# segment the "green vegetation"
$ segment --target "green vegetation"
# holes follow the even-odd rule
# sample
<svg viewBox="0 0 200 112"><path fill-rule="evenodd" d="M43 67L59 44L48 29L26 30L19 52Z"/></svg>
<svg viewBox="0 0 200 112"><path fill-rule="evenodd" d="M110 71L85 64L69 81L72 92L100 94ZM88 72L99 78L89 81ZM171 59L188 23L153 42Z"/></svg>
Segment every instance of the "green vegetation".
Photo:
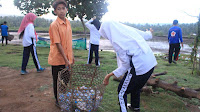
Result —
<svg viewBox="0 0 200 112"><path fill-rule="evenodd" d="M153 28L154 32L154 36L164 36L168 35L168 31L171 26L172 28L172 25L170 24L138 24L124 23L128 25L139 29L145 31L146 29ZM1 17L0 15L0 23L3 23L5 21L7 21L7 23L10 31L11 30L17 31L23 18L22 16L9 16ZM194 38L194 36L190 36L194 33L198 34L197 33L197 23L191 23L189 24L180 24L179 26L182 28L183 36L190 38ZM35 28L37 32L42 31L48 32L50 23L52 22L52 20L48 20L43 18L38 17L35 22ZM82 25L81 21L70 21L73 33L84 33L84 29ZM86 27L86 32L89 33L89 31Z"/></svg>
<svg viewBox="0 0 200 112"><path fill-rule="evenodd" d="M183 98L178 96L174 93L169 91L166 91L160 88L155 89L157 90L153 90L159 92L159 94L144 95L146 94L142 93L141 96L141 111L144 112L189 112L185 105L187 103L200 106L200 104L199 100L195 99L191 99ZM155 69L154 73L158 73L166 71L169 72L165 75L161 76L158 76L163 80L169 83L173 83L174 81L178 81L178 86L182 86L195 89L199 88L200 82L199 80L200 76L196 75L191 75L192 71L192 64L188 61L187 61L183 59L190 56L186 55L181 55L181 57L176 65L174 64L169 65L167 61L164 57L165 56L156 56L158 63L158 64ZM6 66L15 69L20 70L22 58L23 47L19 45L10 45L6 46L1 46L0 49L1 53L0 54L1 59L0 62L0 67ZM110 78L110 83L106 88L106 89L101 107L98 110L98 112L119 112L119 108L117 96L117 89L119 82L114 81ZM100 68L103 72L108 73L112 71L117 67L116 58L116 54L112 52L102 51L101 51L99 55L100 55L101 66ZM50 67L47 62L48 58L49 48L42 48L38 47L37 49L40 62L42 67ZM74 50L75 60L76 64L85 64L87 61L88 51L84 50ZM32 60L31 58L33 57L30 57L28 65L28 68L35 68ZM39 90L43 90L48 88L50 86L44 85ZM129 100L130 96L128 96Z"/></svg>

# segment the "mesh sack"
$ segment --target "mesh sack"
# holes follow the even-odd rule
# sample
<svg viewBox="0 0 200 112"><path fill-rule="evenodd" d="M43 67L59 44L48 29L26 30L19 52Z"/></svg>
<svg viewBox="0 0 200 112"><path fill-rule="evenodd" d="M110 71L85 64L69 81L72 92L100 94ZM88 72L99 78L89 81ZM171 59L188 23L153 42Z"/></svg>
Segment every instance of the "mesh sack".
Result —
<svg viewBox="0 0 200 112"><path fill-rule="evenodd" d="M102 100L105 87L102 83L104 78L104 75L100 72L99 68L93 66L81 65L73 65L70 70L66 68L59 72L58 77L58 100L62 111L67 112L89 112L96 111L97 109L100 105L101 100Z"/></svg>

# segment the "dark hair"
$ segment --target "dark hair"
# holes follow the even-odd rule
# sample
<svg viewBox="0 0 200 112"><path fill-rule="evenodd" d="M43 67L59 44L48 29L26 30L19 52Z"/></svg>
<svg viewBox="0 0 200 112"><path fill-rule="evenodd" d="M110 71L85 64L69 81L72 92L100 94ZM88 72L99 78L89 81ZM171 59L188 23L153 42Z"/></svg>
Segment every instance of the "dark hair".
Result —
<svg viewBox="0 0 200 112"><path fill-rule="evenodd" d="M23 38L24 32L24 30L20 33L19 38L19 39Z"/></svg>
<svg viewBox="0 0 200 112"><path fill-rule="evenodd" d="M63 0L56 0L55 2L54 0L52 7L53 5L53 7L55 11L57 7L59 4L63 4L66 8L67 7L67 3Z"/></svg>
<svg viewBox="0 0 200 112"><path fill-rule="evenodd" d="M4 24L7 24L6 20L5 22L4 20Z"/></svg>
<svg viewBox="0 0 200 112"><path fill-rule="evenodd" d="M90 23L92 24L97 28L95 29L99 30L101 25L101 22L100 24L99 19L95 19Z"/></svg>
<svg viewBox="0 0 200 112"><path fill-rule="evenodd" d="M173 23L173 25L177 25L178 24L178 20L174 20Z"/></svg>

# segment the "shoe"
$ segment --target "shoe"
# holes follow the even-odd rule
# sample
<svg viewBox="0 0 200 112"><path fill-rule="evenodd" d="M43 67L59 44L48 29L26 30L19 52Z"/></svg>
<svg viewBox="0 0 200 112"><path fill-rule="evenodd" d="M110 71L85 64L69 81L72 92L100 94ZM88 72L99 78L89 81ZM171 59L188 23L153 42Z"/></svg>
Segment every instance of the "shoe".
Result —
<svg viewBox="0 0 200 112"><path fill-rule="evenodd" d="M101 66L100 65L96 65L97 68Z"/></svg>
<svg viewBox="0 0 200 112"><path fill-rule="evenodd" d="M21 75L25 75L29 73L25 70L21 70Z"/></svg>
<svg viewBox="0 0 200 112"><path fill-rule="evenodd" d="M44 71L46 69L44 68L39 68L41 69L37 69L38 74L39 73Z"/></svg>
<svg viewBox="0 0 200 112"><path fill-rule="evenodd" d="M175 60L171 61L175 64L177 64Z"/></svg>
<svg viewBox="0 0 200 112"><path fill-rule="evenodd" d="M57 100L55 103L55 104L59 109L60 107L60 106Z"/></svg>
<svg viewBox="0 0 200 112"><path fill-rule="evenodd" d="M130 106L132 105L128 103L127 106L127 108L134 112L140 112L140 108L134 108Z"/></svg>

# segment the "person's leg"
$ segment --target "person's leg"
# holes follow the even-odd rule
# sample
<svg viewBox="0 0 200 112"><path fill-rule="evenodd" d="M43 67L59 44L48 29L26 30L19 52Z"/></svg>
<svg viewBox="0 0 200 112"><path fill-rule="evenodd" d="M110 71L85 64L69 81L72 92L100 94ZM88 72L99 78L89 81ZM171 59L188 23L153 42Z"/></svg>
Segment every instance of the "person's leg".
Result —
<svg viewBox="0 0 200 112"><path fill-rule="evenodd" d="M2 47L4 45L3 42L5 37L3 35L2 37Z"/></svg>
<svg viewBox="0 0 200 112"><path fill-rule="evenodd" d="M36 47L32 44L30 48L33 59L36 69L39 70L41 68L37 54Z"/></svg>
<svg viewBox="0 0 200 112"><path fill-rule="evenodd" d="M94 45L90 43L88 55L88 60L87 64L91 64L93 57L93 51L94 47L93 49Z"/></svg>
<svg viewBox="0 0 200 112"><path fill-rule="evenodd" d="M24 47L23 54L22 65L21 70L26 71L26 67L29 59L30 53L30 46L26 47Z"/></svg>
<svg viewBox="0 0 200 112"><path fill-rule="evenodd" d="M175 51L174 60L175 62L177 58L180 51L180 43L176 43L178 44L175 44Z"/></svg>
<svg viewBox="0 0 200 112"><path fill-rule="evenodd" d="M128 87L128 85L131 79L132 73L131 75L128 71L124 76L122 80L121 80L119 85L118 88L118 97L120 108L120 112L127 112L127 92L126 91Z"/></svg>
<svg viewBox="0 0 200 112"><path fill-rule="evenodd" d="M8 36L5 36L6 42L6 46L8 43Z"/></svg>
<svg viewBox="0 0 200 112"><path fill-rule="evenodd" d="M141 93L140 89L136 89L138 90L131 92L131 108L133 108L133 110L140 110L140 91Z"/></svg>
<svg viewBox="0 0 200 112"><path fill-rule="evenodd" d="M174 49L174 48L173 44L169 44L169 53L168 62L171 63L172 61L172 57Z"/></svg>
<svg viewBox="0 0 200 112"><path fill-rule="evenodd" d="M56 100L56 102L58 102L57 93L57 82L58 76L58 72L65 68L65 65L61 65L57 66L52 66L52 72L53 84L54 96Z"/></svg>
<svg viewBox="0 0 200 112"><path fill-rule="evenodd" d="M99 45L95 45L94 51L95 53L95 62L96 66L99 66L100 65L99 58Z"/></svg>

